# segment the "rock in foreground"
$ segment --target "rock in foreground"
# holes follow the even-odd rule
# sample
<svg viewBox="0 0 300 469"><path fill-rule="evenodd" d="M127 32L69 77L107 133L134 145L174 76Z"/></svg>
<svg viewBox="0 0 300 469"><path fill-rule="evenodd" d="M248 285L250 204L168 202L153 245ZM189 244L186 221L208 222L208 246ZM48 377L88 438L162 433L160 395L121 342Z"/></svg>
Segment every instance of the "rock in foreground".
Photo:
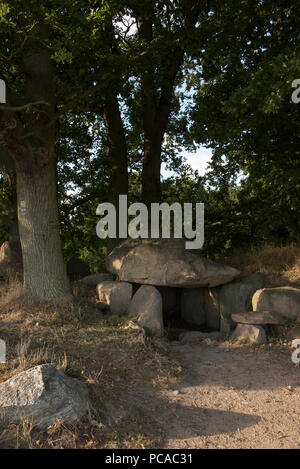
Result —
<svg viewBox="0 0 300 469"><path fill-rule="evenodd" d="M127 239L113 250L107 258L106 265L107 270L112 273L119 276L120 280L134 283L147 284L158 286L180 287L215 286L227 283L237 277L240 273L237 269L205 259L196 254L191 251L185 249L185 244L183 239Z"/></svg>
<svg viewBox="0 0 300 469"><path fill-rule="evenodd" d="M80 420L87 412L90 407L89 392L86 384L75 379L69 377L57 370L51 364L44 364L32 368L23 372L0 384L0 416L10 422L20 422L26 417L30 418L38 427L43 429L54 424L58 418L68 424L72 424Z"/></svg>

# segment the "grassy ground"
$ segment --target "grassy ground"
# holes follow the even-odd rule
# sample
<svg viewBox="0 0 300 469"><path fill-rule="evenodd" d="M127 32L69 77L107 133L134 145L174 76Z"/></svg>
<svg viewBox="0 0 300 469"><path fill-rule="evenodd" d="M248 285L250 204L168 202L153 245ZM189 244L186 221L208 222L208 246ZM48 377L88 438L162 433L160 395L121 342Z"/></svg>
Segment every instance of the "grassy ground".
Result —
<svg viewBox="0 0 300 469"><path fill-rule="evenodd" d="M16 374L33 366L44 363L51 363L68 375L86 382L89 386L94 408L90 415L80 424L73 426L67 426L59 422L43 432L34 427L31 422L25 420L18 425L0 422L0 448L153 448L161 446L163 435L151 417L136 404L123 419L112 419L113 409L106 407L107 402L118 402L121 398L123 389L128 386L167 387L177 379L181 370L180 366L163 346L149 338L145 341L140 332L127 327L128 319L112 317L108 318L101 314L93 298L94 291L84 287L75 287L75 294L80 300L77 304L53 307L46 304L27 305L16 300L21 291L21 286L16 282L9 286L2 282L0 293L0 336L7 342L7 364L0 364L0 383Z"/></svg>
<svg viewBox="0 0 300 469"><path fill-rule="evenodd" d="M262 272L265 276L267 282L267 286L292 286L300 289L300 246L292 244L285 246L277 246L266 244L263 247L247 251L237 250L229 257L222 259L223 262L240 269L243 274L249 274L258 272Z"/></svg>

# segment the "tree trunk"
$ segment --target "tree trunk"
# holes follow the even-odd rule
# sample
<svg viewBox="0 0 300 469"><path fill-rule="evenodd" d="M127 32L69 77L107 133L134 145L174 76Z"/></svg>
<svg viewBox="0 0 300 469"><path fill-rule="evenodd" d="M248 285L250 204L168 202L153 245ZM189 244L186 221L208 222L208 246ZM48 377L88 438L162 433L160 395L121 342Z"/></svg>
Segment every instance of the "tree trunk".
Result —
<svg viewBox="0 0 300 469"><path fill-rule="evenodd" d="M163 43L159 50L159 54L146 56L142 65L141 78L143 117L144 143L144 152L142 182L142 201L148 205L153 202L159 202L161 198L160 172L161 168L161 155L163 140L169 121L177 75L183 62L185 51L181 44L176 41L169 45L166 37L166 47ZM136 8L136 15L138 26L139 36L150 48L154 38L154 21L155 13L152 5L147 9L144 5L140 4ZM194 2L194 0L184 0L182 4L184 23L182 30L183 35L189 34L194 27L199 16L201 2Z"/></svg>
<svg viewBox="0 0 300 469"><path fill-rule="evenodd" d="M110 170L109 181L109 194L108 201L114 205L116 209L117 219L117 234L119 226L118 220L119 214L119 195L128 195L128 165L126 140L117 97L113 96L108 96L105 101L103 116L105 123L107 136L108 146L109 166ZM108 239L108 251L111 251L120 241L118 237L115 239Z"/></svg>
<svg viewBox="0 0 300 469"><path fill-rule="evenodd" d="M23 257L24 283L24 293L27 298L43 300L47 301L70 297L70 289L65 266L63 260L59 230L56 183L55 132L55 101L53 69L49 51L41 41L47 41L49 30L46 24L39 23L30 31L30 37L23 52L23 73L26 85L24 95L20 102L33 103L39 101L44 103L42 109L28 109L22 115L22 120L12 109L0 111L0 144L14 160L16 169L19 231Z"/></svg>
<svg viewBox="0 0 300 469"><path fill-rule="evenodd" d="M142 201L148 206L154 202L159 202L161 198L161 185L160 181L161 163L161 155L163 140L167 127L170 114L176 77L182 63L184 54L183 50L175 44L171 50L162 50L160 57L146 59L142 67L141 80L143 113L144 147L143 169L142 176ZM153 16L142 15L138 17L139 32L141 39L150 45L153 39Z"/></svg>
<svg viewBox="0 0 300 469"><path fill-rule="evenodd" d="M66 274L66 268L63 261L59 229L56 187L56 175L54 161L36 170L32 163L25 160L17 162L17 194L19 229L23 257L24 279L24 288L26 296L43 300L49 300L58 299L69 295L69 284Z"/></svg>
<svg viewBox="0 0 300 469"><path fill-rule="evenodd" d="M110 187L109 194L110 202L117 204L119 199L119 194L128 194L128 187L127 148L123 125L120 113L118 101L116 97L108 97L106 101L103 115L106 127L107 135L110 173Z"/></svg>
<svg viewBox="0 0 300 469"><path fill-rule="evenodd" d="M145 133L143 162L142 179L142 200L149 208L151 203L156 202L160 202L161 198L161 185L160 181L161 165L161 155L164 132L162 134L153 121L152 126L152 131Z"/></svg>

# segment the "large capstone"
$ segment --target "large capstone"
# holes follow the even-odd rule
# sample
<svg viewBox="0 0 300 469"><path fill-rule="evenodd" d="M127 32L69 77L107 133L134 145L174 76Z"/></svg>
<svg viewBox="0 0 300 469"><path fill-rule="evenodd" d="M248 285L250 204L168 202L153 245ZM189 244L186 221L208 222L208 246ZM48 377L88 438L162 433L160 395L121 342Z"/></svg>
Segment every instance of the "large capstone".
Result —
<svg viewBox="0 0 300 469"><path fill-rule="evenodd" d="M183 239L127 239L119 245L107 256L106 267L108 271L118 276L122 281L159 286L180 287L188 287L207 286L212 287L230 282L240 274L238 269L208 260L191 251L185 249L185 243Z"/></svg>

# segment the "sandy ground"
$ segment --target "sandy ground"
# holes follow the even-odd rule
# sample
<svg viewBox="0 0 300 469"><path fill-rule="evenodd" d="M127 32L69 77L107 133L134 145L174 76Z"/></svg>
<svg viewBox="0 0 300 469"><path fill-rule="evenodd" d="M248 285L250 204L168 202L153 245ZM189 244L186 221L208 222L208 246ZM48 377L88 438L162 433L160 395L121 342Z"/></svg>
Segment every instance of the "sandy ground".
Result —
<svg viewBox="0 0 300 469"><path fill-rule="evenodd" d="M267 349L233 345L226 343L215 345L181 345L174 342L171 346L178 353L184 368L184 380L172 390L155 392L144 390L139 393L132 391L132 395L163 429L165 434L165 448L187 449L208 448L300 448L300 366L292 364L290 352L276 349Z"/></svg>

